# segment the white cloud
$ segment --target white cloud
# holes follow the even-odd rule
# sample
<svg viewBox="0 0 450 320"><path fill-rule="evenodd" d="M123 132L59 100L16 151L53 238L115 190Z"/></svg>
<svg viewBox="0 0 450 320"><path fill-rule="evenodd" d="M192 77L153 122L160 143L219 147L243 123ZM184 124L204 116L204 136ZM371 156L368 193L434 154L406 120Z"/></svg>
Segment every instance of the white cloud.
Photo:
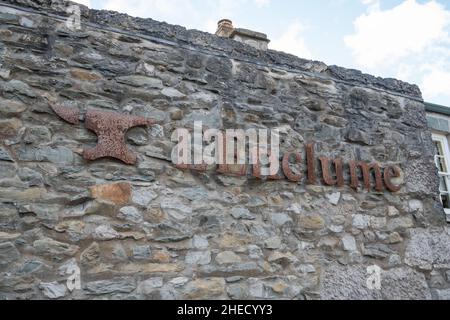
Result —
<svg viewBox="0 0 450 320"><path fill-rule="evenodd" d="M198 28L203 27L204 23L200 17L199 12L193 5L191 1L187 0L107 0L103 6L103 9L116 11L131 14L129 15L140 17L148 17L160 21L165 21L172 24L182 25L192 28Z"/></svg>
<svg viewBox="0 0 450 320"><path fill-rule="evenodd" d="M220 0L216 1L208 1L208 13L205 24L205 31L213 33L217 30L217 22L222 19L226 18L232 20L235 27L245 27L246 21L241 21L236 18L238 14L242 13L246 5L254 5L259 9L266 8L271 5L271 0Z"/></svg>
<svg viewBox="0 0 450 320"><path fill-rule="evenodd" d="M440 70L435 70L430 73L424 76L421 88L426 99L430 99L431 100L440 95L446 96L450 97L450 71Z"/></svg>
<svg viewBox="0 0 450 320"><path fill-rule="evenodd" d="M271 0L253 0L253 1L258 8L261 8L266 7L270 5Z"/></svg>
<svg viewBox="0 0 450 320"><path fill-rule="evenodd" d="M380 0L361 0L361 1L363 4L368 6L368 10L369 12L376 11L380 9Z"/></svg>
<svg viewBox="0 0 450 320"><path fill-rule="evenodd" d="M401 63L399 64L398 64L395 77L399 79L412 79L417 71L415 67L413 65L405 63Z"/></svg>
<svg viewBox="0 0 450 320"><path fill-rule="evenodd" d="M273 49L293 54L306 59L311 59L312 57L311 52L305 43L302 33L306 28L299 22L293 22L287 29L279 38L274 40L270 43L270 47Z"/></svg>
<svg viewBox="0 0 450 320"><path fill-rule="evenodd" d="M374 68L390 64L394 64L400 59L422 51L429 47L437 44L444 39L448 39L448 34L445 29L450 25L450 13L442 6L436 2L432 1L422 4L418 3L414 0L407 0L392 9L386 10L380 10L378 1L369 0L365 0L365 4L370 6L368 12L357 18L354 23L356 31L353 35L349 35L344 39L347 46L351 48L357 63L367 68Z"/></svg>
<svg viewBox="0 0 450 320"><path fill-rule="evenodd" d="M128 13L133 16L144 17L148 17L156 20L184 26L188 28L193 28L214 33L217 28L217 23L220 19L227 18L232 19L236 26L240 26L240 22L234 17L239 13L241 14L244 7L250 5L259 9L266 8L271 4L271 0L218 0L214 1L206 0L195 2L192 0L104 0L102 7L104 9ZM241 21L245 24L246 21Z"/></svg>
<svg viewBox="0 0 450 320"><path fill-rule="evenodd" d="M91 1L89 0L72 0L75 2L86 6L91 7Z"/></svg>

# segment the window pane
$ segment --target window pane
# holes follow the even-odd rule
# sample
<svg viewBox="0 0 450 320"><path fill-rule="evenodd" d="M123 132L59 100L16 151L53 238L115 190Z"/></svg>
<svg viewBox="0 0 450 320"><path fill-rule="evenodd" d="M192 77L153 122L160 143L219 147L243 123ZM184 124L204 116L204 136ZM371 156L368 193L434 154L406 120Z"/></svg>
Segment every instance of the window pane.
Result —
<svg viewBox="0 0 450 320"><path fill-rule="evenodd" d="M447 171L447 170L445 162L445 158L443 157L438 157L437 161L438 165L438 168L440 172L442 172L446 173Z"/></svg>
<svg viewBox="0 0 450 320"><path fill-rule="evenodd" d="M445 180L447 180L442 176L439 177L440 182L439 191L443 193L448 192L448 188Z"/></svg>
<svg viewBox="0 0 450 320"><path fill-rule="evenodd" d="M441 199L443 206L445 209L449 209L450 207L449 195L447 194L442 194L441 197Z"/></svg>
<svg viewBox="0 0 450 320"><path fill-rule="evenodd" d="M445 209L450 209L450 192L449 185L450 187L449 178L447 175L448 173L447 161L450 159L446 159L447 156L444 150L445 150L443 143L445 143L440 140L434 140L434 142L436 149L435 163L440 173L439 176L439 184L440 196L442 204Z"/></svg>
<svg viewBox="0 0 450 320"><path fill-rule="evenodd" d="M442 145L440 141L436 141L436 140L434 141L437 152L437 153L439 156L443 156L444 154L443 155L443 150Z"/></svg>
<svg viewBox="0 0 450 320"><path fill-rule="evenodd" d="M434 140L434 144L437 151L438 156L440 153L439 149L440 151L440 145L439 141Z"/></svg>
<svg viewBox="0 0 450 320"><path fill-rule="evenodd" d="M448 171L448 169L446 165L445 156L443 145L441 141L436 141L437 140L434 141L437 152L436 159L436 165L439 171L442 172L447 173Z"/></svg>

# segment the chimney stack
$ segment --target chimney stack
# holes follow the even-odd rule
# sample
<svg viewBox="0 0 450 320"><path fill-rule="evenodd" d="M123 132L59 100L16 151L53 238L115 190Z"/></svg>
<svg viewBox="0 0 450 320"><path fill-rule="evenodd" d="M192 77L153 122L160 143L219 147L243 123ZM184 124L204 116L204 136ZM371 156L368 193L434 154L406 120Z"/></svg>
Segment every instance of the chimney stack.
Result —
<svg viewBox="0 0 450 320"><path fill-rule="evenodd" d="M246 29L240 28L234 28L231 20L227 19L223 19L218 22L218 28L215 34L220 37L229 38L249 45L260 50L268 50L268 43L271 41L268 39L266 34Z"/></svg>
<svg viewBox="0 0 450 320"><path fill-rule="evenodd" d="M231 20L227 19L223 19L218 22L218 28L216 32L216 35L220 37L230 38L231 35L234 30L234 28Z"/></svg>

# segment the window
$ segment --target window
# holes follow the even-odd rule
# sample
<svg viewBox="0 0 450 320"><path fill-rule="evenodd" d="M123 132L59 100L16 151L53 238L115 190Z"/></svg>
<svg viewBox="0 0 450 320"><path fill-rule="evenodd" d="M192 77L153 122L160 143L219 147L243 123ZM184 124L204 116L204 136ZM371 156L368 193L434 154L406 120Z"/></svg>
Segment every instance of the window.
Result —
<svg viewBox="0 0 450 320"><path fill-rule="evenodd" d="M439 188L441 201L443 205L445 213L450 216L450 155L447 138L443 135L433 134L432 137L436 148L435 163L438 169L440 182Z"/></svg>

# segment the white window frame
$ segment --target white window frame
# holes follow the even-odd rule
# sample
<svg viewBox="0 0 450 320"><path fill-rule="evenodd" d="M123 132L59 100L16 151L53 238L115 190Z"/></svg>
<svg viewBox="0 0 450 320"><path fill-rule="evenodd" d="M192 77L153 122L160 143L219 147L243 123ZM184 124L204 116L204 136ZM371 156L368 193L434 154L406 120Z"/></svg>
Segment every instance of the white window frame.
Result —
<svg viewBox="0 0 450 320"><path fill-rule="evenodd" d="M444 162L446 167L449 172L439 172L439 176L443 176L445 180L448 189L447 193L450 198L450 155L449 144L446 136L445 135L433 133L432 136L432 140L441 143L443 147L444 156ZM444 208L444 211L447 216L447 218L450 218L450 209ZM437 160L437 154L435 154L434 157L434 162L437 168L439 168ZM439 197L441 200L441 194L443 193L440 189L439 191L440 191Z"/></svg>

